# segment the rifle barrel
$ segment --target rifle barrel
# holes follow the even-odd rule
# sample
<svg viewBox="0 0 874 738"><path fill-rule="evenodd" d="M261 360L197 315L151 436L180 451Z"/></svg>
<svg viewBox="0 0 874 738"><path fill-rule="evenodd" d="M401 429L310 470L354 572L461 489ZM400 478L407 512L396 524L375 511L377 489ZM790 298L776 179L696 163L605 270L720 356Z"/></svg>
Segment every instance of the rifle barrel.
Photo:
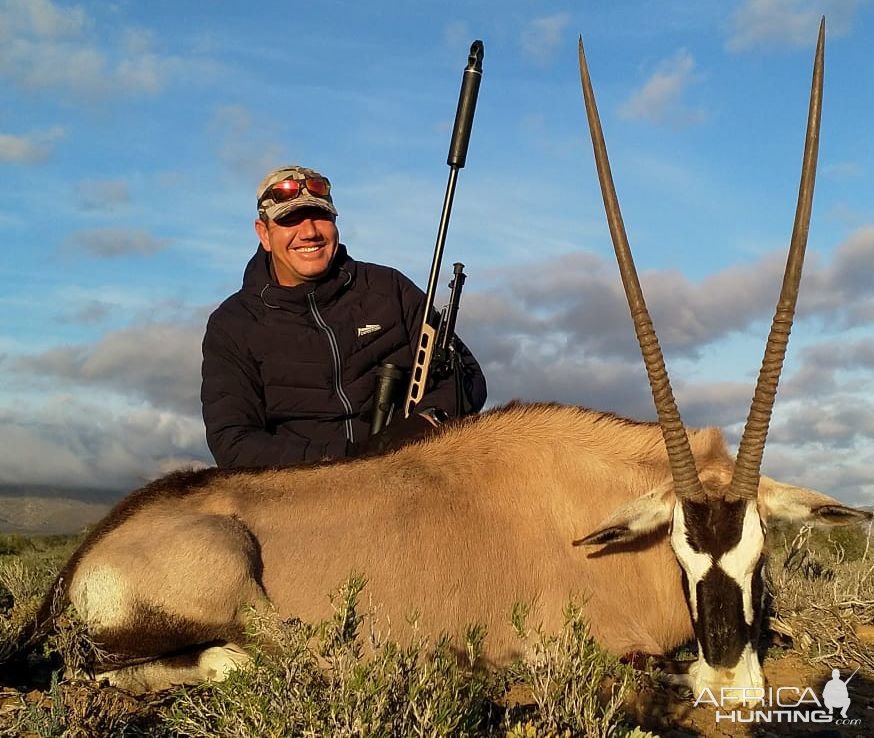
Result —
<svg viewBox="0 0 874 738"><path fill-rule="evenodd" d="M482 41L476 39L471 46L467 65L463 73L462 83L447 163L450 170L425 297L418 346L414 358L408 390L404 406L404 417L408 417L424 393L434 347L436 330L430 323L430 315L433 307L457 179L458 172L465 164L481 78L484 49Z"/></svg>

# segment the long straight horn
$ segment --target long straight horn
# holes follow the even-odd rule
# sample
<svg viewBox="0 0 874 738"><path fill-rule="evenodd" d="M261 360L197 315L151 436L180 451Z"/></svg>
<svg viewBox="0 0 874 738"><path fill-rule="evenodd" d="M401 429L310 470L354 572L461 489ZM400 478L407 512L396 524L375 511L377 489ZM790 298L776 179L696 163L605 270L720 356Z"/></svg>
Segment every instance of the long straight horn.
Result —
<svg viewBox="0 0 874 738"><path fill-rule="evenodd" d="M793 230L782 287L745 429L741 438L731 490L736 495L753 499L757 494L761 464L772 411L794 316L808 235L818 154L824 63L825 17L820 25L813 72L803 163Z"/></svg>
<svg viewBox="0 0 874 738"><path fill-rule="evenodd" d="M667 451L676 493L679 497L701 497L703 492L687 436L674 399L661 350L645 302L628 242L614 185L603 134L585 56L582 37L579 39L579 59L581 82L601 190L610 232L637 336L645 364Z"/></svg>

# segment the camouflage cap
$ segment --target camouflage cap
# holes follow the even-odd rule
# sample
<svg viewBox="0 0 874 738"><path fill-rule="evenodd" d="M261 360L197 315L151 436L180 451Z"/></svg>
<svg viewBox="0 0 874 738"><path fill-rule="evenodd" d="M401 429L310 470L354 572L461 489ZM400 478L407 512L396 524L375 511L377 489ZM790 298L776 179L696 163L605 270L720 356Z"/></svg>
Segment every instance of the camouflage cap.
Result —
<svg viewBox="0 0 874 738"><path fill-rule="evenodd" d="M270 196L268 190L274 184L287 180L304 180L308 178L328 179L315 170L295 165L287 165L271 171L259 184L257 192L259 216L265 216L273 220L279 219L291 212L302 208L311 207L319 208L336 217L337 213L329 191L326 196L322 197L311 194L308 189L304 188L300 195L293 199L277 203Z"/></svg>

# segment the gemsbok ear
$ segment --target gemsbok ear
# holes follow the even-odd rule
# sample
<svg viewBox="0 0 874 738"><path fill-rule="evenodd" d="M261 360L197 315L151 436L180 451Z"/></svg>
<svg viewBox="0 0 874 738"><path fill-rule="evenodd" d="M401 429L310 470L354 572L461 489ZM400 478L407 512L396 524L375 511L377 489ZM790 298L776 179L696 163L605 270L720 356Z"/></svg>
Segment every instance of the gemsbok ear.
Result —
<svg viewBox="0 0 874 738"><path fill-rule="evenodd" d="M766 520L771 518L793 522L807 522L818 525L844 525L871 519L872 512L848 507L831 497L808 489L781 483L762 475L760 482L758 499L760 514Z"/></svg>
<svg viewBox="0 0 874 738"><path fill-rule="evenodd" d="M673 482L669 481L616 511L596 530L585 537L571 542L575 546L610 545L621 543L627 543L644 536L671 522L676 498L674 492Z"/></svg>

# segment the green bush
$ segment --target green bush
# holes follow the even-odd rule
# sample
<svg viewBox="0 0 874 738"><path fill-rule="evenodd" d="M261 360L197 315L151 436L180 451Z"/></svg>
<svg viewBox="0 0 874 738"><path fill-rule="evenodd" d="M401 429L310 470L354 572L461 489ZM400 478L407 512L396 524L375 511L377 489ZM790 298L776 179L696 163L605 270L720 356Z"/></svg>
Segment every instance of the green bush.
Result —
<svg viewBox="0 0 874 738"><path fill-rule="evenodd" d="M253 614L252 625L257 644L252 667L233 673L226 681L183 691L168 710L167 725L175 735L196 737L325 736L482 736L497 719L495 681L484 671L472 667L482 642L474 628L462 648L474 657L460 661L450 639L441 637L432 646L423 638L406 647L380 639L371 632L366 644L359 630L366 619L357 612L357 599L364 584L362 577L352 577L334 598L335 617L315 627L295 621L281 623L268 614Z"/></svg>

